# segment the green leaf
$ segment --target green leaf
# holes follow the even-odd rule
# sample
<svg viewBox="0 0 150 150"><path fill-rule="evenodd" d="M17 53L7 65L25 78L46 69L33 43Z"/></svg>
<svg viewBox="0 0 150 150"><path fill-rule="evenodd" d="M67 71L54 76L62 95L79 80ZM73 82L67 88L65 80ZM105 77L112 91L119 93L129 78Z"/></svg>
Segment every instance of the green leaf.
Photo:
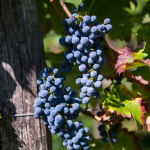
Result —
<svg viewBox="0 0 150 150"><path fill-rule="evenodd" d="M137 33L139 37L143 39L144 42L145 40L147 47L146 48L146 52L148 52L150 54L149 50L150 52L150 25L141 25L139 28L138 32Z"/></svg>
<svg viewBox="0 0 150 150"><path fill-rule="evenodd" d="M143 129L142 128L144 125L145 127L145 114L147 111L147 107L148 106L144 105L144 101L140 98L138 98L131 100L131 92L128 91L126 87L126 90L124 86L116 86L115 89L117 91L110 92L112 93L107 92L106 94L102 95L102 100L101 102L105 108L110 110L110 112L114 112L115 111L124 117L125 117L131 118L131 114L135 119L137 124L137 130Z"/></svg>
<svg viewBox="0 0 150 150"><path fill-rule="evenodd" d="M128 13L125 10L124 12L124 7L129 6L129 1L127 0L116 0L115 3L111 0L95 0L92 6L90 11L90 15L96 15L98 21L103 23L103 20L108 17L109 18L111 19L111 23L113 26L113 27L112 31L108 33L110 35L111 39L117 39L115 38L126 39L128 42L130 39L132 24L131 20ZM92 3L92 1L90 0L86 0L85 3L85 11L88 11L90 3ZM134 0L130 0L134 3L136 1Z"/></svg>
<svg viewBox="0 0 150 150"><path fill-rule="evenodd" d="M128 132L127 129L121 129L121 130L117 139L117 141L114 145L113 143L113 150L134 150L140 149L142 150L142 147L139 142L141 140L141 136L140 136L134 132ZM93 150L112 150L110 147L109 143L105 144L102 141L102 139L95 139L92 137L91 136L90 145L91 146L90 149Z"/></svg>
<svg viewBox="0 0 150 150"><path fill-rule="evenodd" d="M82 4L82 0L63 0L63 2L65 2L73 4L76 8L77 10L79 5L81 2Z"/></svg>
<svg viewBox="0 0 150 150"><path fill-rule="evenodd" d="M59 53L57 54L50 52L45 52L45 58L51 62L49 63L61 63L63 60L63 53Z"/></svg>

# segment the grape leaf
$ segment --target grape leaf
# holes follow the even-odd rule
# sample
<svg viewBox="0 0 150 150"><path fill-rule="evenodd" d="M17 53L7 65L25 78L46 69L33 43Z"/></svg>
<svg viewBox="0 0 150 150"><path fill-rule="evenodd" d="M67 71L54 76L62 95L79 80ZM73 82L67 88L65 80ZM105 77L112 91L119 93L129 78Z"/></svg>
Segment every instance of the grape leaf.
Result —
<svg viewBox="0 0 150 150"><path fill-rule="evenodd" d="M126 7L129 5L129 1L127 0L116 0L115 3L111 0L107 0L99 1L101 0L98 0L94 1L89 13L91 15L96 15L97 17L97 21L103 23L103 20L108 17L109 18L111 19L111 23L113 26L113 27L112 31L108 33L110 35L111 39L115 39L118 38L123 39L129 41L130 39L132 24L131 20L129 16L129 13L124 10L124 7ZM88 11L89 9L89 4L93 2L90 0L86 0L85 3L85 8L84 10ZM130 0L134 3L136 2L134 0Z"/></svg>
<svg viewBox="0 0 150 150"><path fill-rule="evenodd" d="M142 138L140 135L134 132L129 132L128 130L124 128L123 130L122 128L117 139L117 141L114 145L113 143L113 150L136 150L138 149L143 150L143 147L141 146L139 142ZM94 139L91 135L90 146L91 146L90 149L93 150L98 149L107 150L111 150L109 143L105 144L102 141L102 139Z"/></svg>
<svg viewBox="0 0 150 150"><path fill-rule="evenodd" d="M120 73L126 71L124 70L131 69L137 67L144 66L147 64L143 63L145 62L141 60L146 57L147 57L148 54L147 53L143 53L144 50L143 49L138 51L137 53L132 52L130 48L126 47L124 49L120 50L121 55L118 56L118 59L116 64L115 65L115 69L117 69L117 71L120 75Z"/></svg>
<svg viewBox="0 0 150 150"><path fill-rule="evenodd" d="M146 49L149 54L150 54L149 50L150 52L150 26L148 25L141 25L139 28L139 29L137 33L139 37L143 39L143 41L145 41L147 46Z"/></svg>
<svg viewBox="0 0 150 150"><path fill-rule="evenodd" d="M116 86L115 89L117 91L112 91L111 93L107 92L107 93L102 95L102 99L101 103L102 103L104 108L109 109L110 112L114 112L115 111L124 117L126 117L131 118L131 114L134 117L137 125L137 130L141 130L146 124L145 123L145 114L148 110L147 105L146 106L145 101L140 98L136 98L131 100L131 93L130 93L125 90L122 90L125 88L122 86Z"/></svg>
<svg viewBox="0 0 150 150"><path fill-rule="evenodd" d="M79 5L81 2L82 4L82 0L63 0L63 2L65 2L73 4L76 8L77 10Z"/></svg>

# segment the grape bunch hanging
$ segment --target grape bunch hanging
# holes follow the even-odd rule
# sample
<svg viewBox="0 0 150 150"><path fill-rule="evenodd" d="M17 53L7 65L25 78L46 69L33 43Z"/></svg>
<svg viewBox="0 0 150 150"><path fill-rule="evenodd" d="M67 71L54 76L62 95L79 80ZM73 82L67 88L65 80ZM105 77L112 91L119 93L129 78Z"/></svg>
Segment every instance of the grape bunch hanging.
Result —
<svg viewBox="0 0 150 150"><path fill-rule="evenodd" d="M88 143L90 139L89 133L89 129L86 127L84 127L82 122L74 121L74 119L78 118L80 111L80 103L88 104L91 98L96 99L100 97L98 90L102 86L102 82L103 77L100 70L101 66L106 64L106 60L103 51L107 50L106 46L100 43L106 40L104 34L109 32L112 28L109 17L105 19L103 24L98 23L96 16L89 16L83 11L84 3L81 3L78 9L73 8L73 13L71 17L62 21L65 31L66 37L61 37L59 40L60 45L65 46L67 50L63 55L64 59L61 65L61 75L59 74L59 70L56 68L51 68L47 67L42 71L40 73L41 78L37 79L37 84L39 84L39 90L38 96L35 100L34 109L34 118L42 118L44 122L48 127L52 134L56 134L64 140L62 145L67 146L68 150L88 150L90 147ZM63 82L65 80L65 76L63 75L66 71L69 72L72 70L72 65L78 65L78 68L82 75L78 76L75 82L81 85L80 99L76 97L76 92L71 90L71 86L64 87Z"/></svg>

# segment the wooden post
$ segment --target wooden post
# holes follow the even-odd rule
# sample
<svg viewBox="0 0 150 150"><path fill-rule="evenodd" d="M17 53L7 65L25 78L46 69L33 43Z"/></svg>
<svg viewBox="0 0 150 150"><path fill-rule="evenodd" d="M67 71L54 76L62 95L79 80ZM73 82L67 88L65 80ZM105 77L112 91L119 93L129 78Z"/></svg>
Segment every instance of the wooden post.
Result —
<svg viewBox="0 0 150 150"><path fill-rule="evenodd" d="M5 115L9 114L12 115L17 114L32 113L34 112L33 108L34 100L37 95L38 89L36 81L39 76L39 72L44 68L44 56L42 36L42 28L40 22L37 1L35 0L1 0L0 3L0 99L1 115ZM46 126L44 125L42 120L34 119L31 115L26 117L20 117L9 119L0 119L0 150L51 150L51 136L50 132L47 132L49 134L47 137L46 130Z"/></svg>

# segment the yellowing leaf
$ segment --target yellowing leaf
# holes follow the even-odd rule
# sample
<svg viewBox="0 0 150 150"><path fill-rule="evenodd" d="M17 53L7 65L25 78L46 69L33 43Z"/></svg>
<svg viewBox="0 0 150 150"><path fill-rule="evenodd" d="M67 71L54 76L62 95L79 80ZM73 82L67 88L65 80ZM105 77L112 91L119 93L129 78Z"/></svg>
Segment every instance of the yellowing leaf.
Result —
<svg viewBox="0 0 150 150"><path fill-rule="evenodd" d="M124 117L132 118L131 117L131 115L135 118L137 126L137 130L141 130L146 124L145 119L145 114L148 110L148 108L145 102L145 101L140 98L136 98L132 100L133 97L129 91L122 86L118 86L114 89L117 90L110 93L108 91L107 93L102 95L102 100L101 102L104 108L109 110L111 112L115 112L115 111ZM122 89L124 88L125 90Z"/></svg>

